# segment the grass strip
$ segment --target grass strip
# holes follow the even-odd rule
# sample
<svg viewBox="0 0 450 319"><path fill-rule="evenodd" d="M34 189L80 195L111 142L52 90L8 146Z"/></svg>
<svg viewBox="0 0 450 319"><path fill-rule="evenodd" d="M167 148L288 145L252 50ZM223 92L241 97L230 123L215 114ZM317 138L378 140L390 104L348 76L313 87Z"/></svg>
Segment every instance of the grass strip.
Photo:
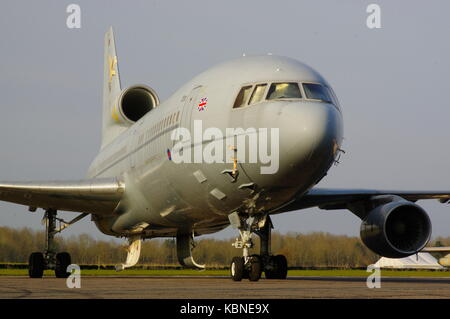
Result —
<svg viewBox="0 0 450 319"><path fill-rule="evenodd" d="M210 270L200 271L187 269L179 270L174 269L162 270L154 270L128 269L117 273L115 270L98 270L86 269L81 271L81 276L229 276L229 270ZM291 276L344 277L366 277L371 274L363 270L290 270L287 276ZM437 271L415 270L381 270L381 276L390 277L450 277L450 271ZM0 269L0 276L28 276L28 269ZM46 270L43 275L54 277L54 271L50 270Z"/></svg>

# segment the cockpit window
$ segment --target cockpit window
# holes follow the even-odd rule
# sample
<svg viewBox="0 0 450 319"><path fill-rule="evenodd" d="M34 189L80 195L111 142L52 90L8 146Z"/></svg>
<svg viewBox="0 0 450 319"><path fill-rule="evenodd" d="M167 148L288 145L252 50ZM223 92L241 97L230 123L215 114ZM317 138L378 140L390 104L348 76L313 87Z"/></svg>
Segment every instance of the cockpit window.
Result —
<svg viewBox="0 0 450 319"><path fill-rule="evenodd" d="M246 87L242 87L237 97L234 105L233 108L239 108L245 106L246 103L251 92L252 86L244 86Z"/></svg>
<svg viewBox="0 0 450 319"><path fill-rule="evenodd" d="M268 100L275 99L283 99L298 98L302 98L302 96L299 87L297 83L273 83L270 87L267 97Z"/></svg>
<svg viewBox="0 0 450 319"><path fill-rule="evenodd" d="M328 103L332 103L332 97L331 97L327 88L320 84L312 83L303 83L303 87L306 97L306 98L311 99L320 100Z"/></svg>
<svg viewBox="0 0 450 319"><path fill-rule="evenodd" d="M339 110L340 108L339 102L335 93L331 87L327 87L328 91L330 95L333 100L333 103Z"/></svg>
<svg viewBox="0 0 450 319"><path fill-rule="evenodd" d="M252 94L248 105L253 104L260 102L263 99L267 84L258 84L260 85L256 85L254 90Z"/></svg>

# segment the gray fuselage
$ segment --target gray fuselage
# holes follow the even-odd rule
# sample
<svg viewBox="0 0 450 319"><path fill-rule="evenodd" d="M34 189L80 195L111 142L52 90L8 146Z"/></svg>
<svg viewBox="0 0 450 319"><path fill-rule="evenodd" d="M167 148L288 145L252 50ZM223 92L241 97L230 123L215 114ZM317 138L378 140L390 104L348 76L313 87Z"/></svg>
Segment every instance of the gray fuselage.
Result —
<svg viewBox="0 0 450 319"><path fill-rule="evenodd" d="M204 72L190 81L101 150L89 168L88 178L117 177L127 185L123 199L112 214L94 218L97 226L104 233L119 236L140 233L144 237L162 237L191 232L197 235L219 231L229 225L228 215L235 211L268 212L289 202L294 195L306 192L323 177L331 166L340 147L343 135L342 114L336 98L333 104L307 98L266 100L240 108L233 108L236 98L242 87L282 82L319 83L332 90L325 79L311 68L293 59L275 56L256 56L239 58L219 65ZM237 170L239 174L235 181L227 172L233 169L233 163L228 161L221 163L176 163L170 158L175 142L171 137L174 129L184 127L194 133L194 121L201 121L204 130L210 127L218 128L225 133L226 128L256 129L256 135L260 134L258 128L279 128L279 160L277 172L261 175L261 166L268 166L259 160L252 163L238 158ZM201 98L207 98L206 108L200 111L198 105ZM212 138L199 142L204 147L216 139ZM200 146L193 141L185 147L192 148ZM251 155L250 149L246 153L248 159Z"/></svg>

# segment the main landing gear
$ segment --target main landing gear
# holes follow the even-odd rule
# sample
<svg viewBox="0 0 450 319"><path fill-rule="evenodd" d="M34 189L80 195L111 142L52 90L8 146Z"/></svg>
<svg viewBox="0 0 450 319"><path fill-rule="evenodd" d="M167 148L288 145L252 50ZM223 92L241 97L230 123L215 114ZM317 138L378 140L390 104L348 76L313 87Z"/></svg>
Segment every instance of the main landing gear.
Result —
<svg viewBox="0 0 450 319"><path fill-rule="evenodd" d="M28 271L30 278L42 278L43 276L44 270L49 269L54 270L56 278L66 278L71 274L67 272L67 268L71 263L71 257L69 253L65 252L56 253L56 246L54 240L54 236L59 232L88 215L86 214L81 214L68 223L62 220L57 218L57 210L49 209L45 211L44 219L46 222L46 244L44 252L34 252L30 255ZM60 221L63 225L58 228L56 226L56 221Z"/></svg>
<svg viewBox="0 0 450 319"><path fill-rule="evenodd" d="M261 277L263 270L267 279L286 279L288 270L286 257L282 255L273 256L270 251L271 241L271 230L273 227L269 216L265 215L258 218L254 216L246 218L239 216L238 213L234 213L229 216L232 226L239 229L240 236L233 245L236 248L243 249L243 257L233 257L230 268L232 281L240 281L243 279L248 279L251 281L258 281ZM257 234L260 238L261 243L260 250L260 255L249 255L249 249L253 247L252 233Z"/></svg>

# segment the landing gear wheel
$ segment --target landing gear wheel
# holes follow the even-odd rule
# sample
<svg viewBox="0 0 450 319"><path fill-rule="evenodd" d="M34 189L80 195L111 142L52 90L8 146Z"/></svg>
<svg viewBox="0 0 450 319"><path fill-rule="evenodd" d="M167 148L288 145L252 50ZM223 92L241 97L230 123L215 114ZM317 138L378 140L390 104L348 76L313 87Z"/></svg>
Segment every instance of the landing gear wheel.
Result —
<svg viewBox="0 0 450 319"><path fill-rule="evenodd" d="M276 279L277 277L277 267L274 256L270 256L269 258L268 256L268 263L270 268L269 269L265 269L265 278L268 279Z"/></svg>
<svg viewBox="0 0 450 319"><path fill-rule="evenodd" d="M235 257L232 259L231 268L230 266L231 277L233 281L241 281L244 276L245 269L244 268L244 258L242 257Z"/></svg>
<svg viewBox="0 0 450 319"><path fill-rule="evenodd" d="M244 265L244 270L242 279L249 279L249 270L245 268L245 267Z"/></svg>
<svg viewBox="0 0 450 319"><path fill-rule="evenodd" d="M61 252L63 253L59 253L56 255L56 259L55 276L58 278L65 278L69 277L70 273L67 272L67 268L71 263L71 258L70 254L66 252Z"/></svg>
<svg viewBox="0 0 450 319"><path fill-rule="evenodd" d="M42 278L45 267L45 262L43 253L39 252L35 252L30 255L29 260L29 265L28 269L29 277L32 278Z"/></svg>
<svg viewBox="0 0 450 319"><path fill-rule="evenodd" d="M281 255L276 255L278 256L270 256L269 259L269 263L271 266L271 268L266 270L265 269L265 273L266 279L286 279L288 270L287 267L287 261L285 256Z"/></svg>
<svg viewBox="0 0 450 319"><path fill-rule="evenodd" d="M251 281L257 281L261 278L262 266L260 257L257 255L253 255L250 260L249 279Z"/></svg>
<svg viewBox="0 0 450 319"><path fill-rule="evenodd" d="M274 259L276 266L276 279L286 279L287 275L288 268L287 265L287 260L285 256L283 255L278 255L274 257Z"/></svg>
<svg viewBox="0 0 450 319"><path fill-rule="evenodd" d="M286 258L282 255L273 256L271 253L271 233L273 226L269 214L259 211L255 211L256 206L252 201L247 210L243 211L236 211L230 214L229 218L231 225L239 230L239 236L233 244L234 247L243 250L242 254L244 258L235 257L231 265L231 275L234 281L239 281L246 277L251 281L259 281L263 270L267 279L286 279L288 270ZM253 233L260 237L260 250L258 255L249 255L250 251L254 246L252 238ZM262 192L254 196L255 201Z"/></svg>

